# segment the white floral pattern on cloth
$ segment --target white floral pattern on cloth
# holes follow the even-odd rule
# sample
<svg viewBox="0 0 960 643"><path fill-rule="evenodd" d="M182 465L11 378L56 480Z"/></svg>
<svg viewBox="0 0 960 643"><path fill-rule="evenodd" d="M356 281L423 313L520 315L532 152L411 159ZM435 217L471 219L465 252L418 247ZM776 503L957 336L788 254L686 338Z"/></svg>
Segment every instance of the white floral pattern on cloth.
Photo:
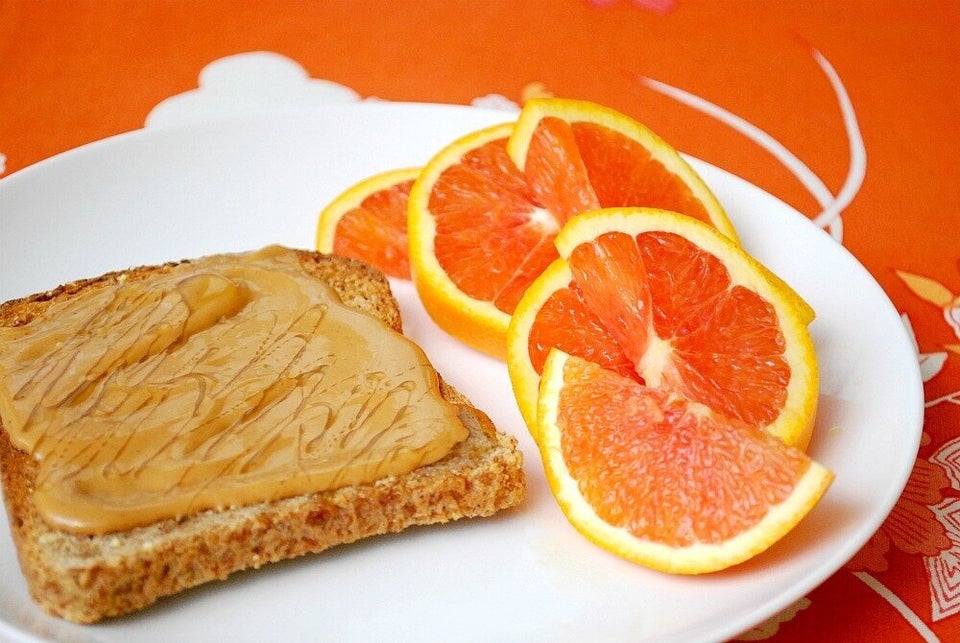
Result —
<svg viewBox="0 0 960 643"><path fill-rule="evenodd" d="M960 341L960 294L956 294L944 284L925 276L898 269L896 273L912 292L926 302L934 305L941 309L944 319L955 335ZM960 344L945 345L950 350L960 353Z"/></svg>
<svg viewBox="0 0 960 643"><path fill-rule="evenodd" d="M960 498L945 496L938 502L927 505L949 541L949 546L934 555L925 555L924 560L928 577L931 605L931 619L935 622L960 614ZM942 283L918 274L898 270L897 274L913 293L922 300L939 308L945 321L956 337L960 340L960 295L955 294ZM921 350L908 318L904 314L903 319L917 349L923 381L928 383L943 370L950 353L960 354L960 344L942 344L943 351L925 352ZM930 458L930 462L942 468L954 492L960 492L960 437L944 443ZM926 401L927 408L947 403L960 404L960 390Z"/></svg>
<svg viewBox="0 0 960 643"><path fill-rule="evenodd" d="M153 108L146 118L146 127L167 127L249 114L283 111L305 111L323 104L361 101L361 97L357 92L336 82L311 78L305 69L297 62L274 52L259 51L238 54L215 60L200 71L198 88L167 98Z"/></svg>
<svg viewBox="0 0 960 643"><path fill-rule="evenodd" d="M934 622L960 613L960 498L950 497L931 507L937 519L944 527L952 545L935 556L924 557L930 582L930 594L932 609L932 618ZM949 478L953 489L960 490L960 437L946 443L931 457L931 461L941 466Z"/></svg>
<svg viewBox="0 0 960 643"><path fill-rule="evenodd" d="M897 269L896 273L913 294L925 302L939 308L943 318L957 339L960 340L960 294L955 293L943 283L925 276ZM924 353L918 350L924 381L929 381L943 369L950 353L960 355L960 343L942 343L943 351ZM960 405L960 389L926 401L927 408L946 403ZM918 341L914 338L915 346Z"/></svg>
<svg viewBox="0 0 960 643"><path fill-rule="evenodd" d="M355 90L333 81L312 78L298 62L274 52L258 51L232 55L211 62L200 71L197 88L168 98L154 107L145 120L146 127L168 127L251 114L290 111L307 111L325 104L379 100L374 97L363 98ZM519 112L520 107L517 103L500 94L488 94L471 100L471 106L508 112Z"/></svg>
<svg viewBox="0 0 960 643"><path fill-rule="evenodd" d="M917 353L920 366L922 380L927 383L942 370L946 362L948 356L947 352L943 351L930 352L926 353L920 350L918 341L910 321L907 315L902 314L901 319L909 336L911 339Z"/></svg>
<svg viewBox="0 0 960 643"><path fill-rule="evenodd" d="M781 623L789 622L801 611L807 608L811 605L810 599L806 597L802 597L771 618L739 635L735 640L742 641L756 641L768 639L774 636L778 632Z"/></svg>

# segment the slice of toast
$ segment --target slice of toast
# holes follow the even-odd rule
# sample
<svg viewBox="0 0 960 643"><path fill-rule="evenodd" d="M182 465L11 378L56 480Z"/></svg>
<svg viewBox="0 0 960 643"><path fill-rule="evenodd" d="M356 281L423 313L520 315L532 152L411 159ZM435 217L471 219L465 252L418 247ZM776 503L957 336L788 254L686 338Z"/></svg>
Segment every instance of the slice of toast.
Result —
<svg viewBox="0 0 960 643"><path fill-rule="evenodd" d="M106 535L79 535L51 528L31 501L38 468L35 458L13 446L6 431L0 425L0 465L4 498L20 564L32 597L46 612L75 622L88 623L138 610L164 597L244 569L320 551L369 536L400 531L408 527L488 515L521 502L525 487L521 456L515 438L497 431L487 416L441 380L441 394L458 407L458 415L470 433L442 459L402 475L390 476L368 483L224 510L207 510L180 520L171 519ZM384 276L360 261L298 250L301 265L310 274L330 285L346 304L376 317L395 330L401 331L400 311ZM176 264L142 267L67 284L55 290L0 304L0 326L15 326L30 322L52 303L107 284L144 279L169 270Z"/></svg>

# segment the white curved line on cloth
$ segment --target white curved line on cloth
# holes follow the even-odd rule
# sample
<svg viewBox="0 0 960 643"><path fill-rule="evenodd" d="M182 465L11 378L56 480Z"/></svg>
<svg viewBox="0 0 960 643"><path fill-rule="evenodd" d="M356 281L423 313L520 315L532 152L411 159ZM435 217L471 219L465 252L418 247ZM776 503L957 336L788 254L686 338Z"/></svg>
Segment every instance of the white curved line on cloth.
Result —
<svg viewBox="0 0 960 643"><path fill-rule="evenodd" d="M940 639L923 621L920 617L895 594L872 576L864 572L851 572L860 580L897 610L927 643L937 643Z"/></svg>
<svg viewBox="0 0 960 643"><path fill-rule="evenodd" d="M931 408L942 403L948 403L958 405L960 405L960 391L955 391L955 392L930 400L924 403L925 408Z"/></svg>
<svg viewBox="0 0 960 643"><path fill-rule="evenodd" d="M810 192L823 208L834 200L833 195L820 178L785 146L766 132L742 118L702 98L686 91L647 77L641 77L642 82L659 92L702 112L726 124L767 150L795 175Z"/></svg>
<svg viewBox="0 0 960 643"><path fill-rule="evenodd" d="M832 236L838 241L842 241L842 227L841 212L852 201L862 184L866 167L866 151L852 104L842 82L834 69L820 52L813 48L813 56L826 75L837 97L848 138L851 161L847 176L836 198L820 178L805 164L780 142L758 127L723 108L689 92L656 80L641 76L640 81L657 91L706 114L728 125L765 149L784 165L808 190L823 209L814 219L814 223L824 228L829 227Z"/></svg>
<svg viewBox="0 0 960 643"><path fill-rule="evenodd" d="M817 50L813 48L813 55L830 82L837 97L849 143L850 163L846 179L836 197L831 204L824 206L824 210L814 219L814 223L823 227L829 226L852 201L862 185L866 170L866 150L852 103L839 76L826 58Z"/></svg>

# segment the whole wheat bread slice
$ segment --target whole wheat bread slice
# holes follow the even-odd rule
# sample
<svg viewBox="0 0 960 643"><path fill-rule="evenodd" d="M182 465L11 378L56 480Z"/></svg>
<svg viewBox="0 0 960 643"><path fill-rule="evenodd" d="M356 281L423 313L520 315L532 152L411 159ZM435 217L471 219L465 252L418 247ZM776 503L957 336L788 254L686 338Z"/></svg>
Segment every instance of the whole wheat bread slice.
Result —
<svg viewBox="0 0 960 643"><path fill-rule="evenodd" d="M32 456L14 447L0 425L0 464L4 497L19 561L32 598L48 613L76 622L88 623L138 610L164 597L215 579L223 579L234 572L315 552L373 535L400 531L408 527L488 515L521 502L525 487L521 456L514 438L496 430L489 418L450 386L441 382L443 397L458 405L458 414L470 435L441 460L401 476L391 476L369 483L226 510L208 510L178 521L171 519L125 531L98 536L80 535L52 529L37 512L31 498L38 465ZM303 269L330 285L346 304L376 316L397 331L401 330L400 312L386 279L376 270L360 262L336 256L297 251ZM27 324L54 301L69 298L81 291L120 281L140 280L172 268L174 264L142 267L67 284L52 291L0 304L0 326Z"/></svg>

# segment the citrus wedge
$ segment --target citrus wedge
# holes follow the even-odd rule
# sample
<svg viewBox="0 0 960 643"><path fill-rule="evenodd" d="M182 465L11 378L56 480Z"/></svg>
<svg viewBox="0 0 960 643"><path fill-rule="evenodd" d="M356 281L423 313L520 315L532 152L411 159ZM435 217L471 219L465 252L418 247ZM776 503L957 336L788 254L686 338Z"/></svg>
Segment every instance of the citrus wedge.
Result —
<svg viewBox="0 0 960 643"><path fill-rule="evenodd" d="M317 251L337 254L358 259L376 267L389 276L410 280L407 229L407 208L410 189L421 168L403 168L377 174L363 180L347 189L328 204L320 213L316 237Z"/></svg>
<svg viewBox="0 0 960 643"><path fill-rule="evenodd" d="M554 349L546 356L538 404L539 447L550 487L565 516L585 537L619 556L661 571L688 574L708 573L729 567L762 552L793 528L818 502L834 477L831 472L802 453L764 432L716 414L708 408L670 392L646 386L589 362Z"/></svg>
<svg viewBox="0 0 960 643"><path fill-rule="evenodd" d="M513 123L505 123L480 130L459 139L439 152L424 168L411 190L408 212L409 246L412 278L425 309L438 326L466 344L501 359L505 355L504 338L512 310L526 286L557 255L551 241L559 227L550 219L534 219L522 179L506 155L505 144ZM530 266L529 279L522 271L524 261ZM500 230L510 230L508 235L495 234Z"/></svg>
<svg viewBox="0 0 960 643"><path fill-rule="evenodd" d="M613 110L583 101L549 98L528 101L516 122L493 126L458 139L435 155L425 166L410 192L408 225L412 276L426 310L441 328L467 344L501 359L506 356L506 333L512 313L528 285L558 256L552 240L568 218L585 211L608 206L644 206L669 208L707 222L735 241L736 234L724 211L702 180L673 148L636 121Z"/></svg>
<svg viewBox="0 0 960 643"><path fill-rule="evenodd" d="M682 213L710 224L732 240L738 240L735 229L718 200L701 178L673 147L641 123L613 109L587 101L569 99L537 98L526 101L507 145L509 157L525 175L537 198L564 219L583 211L616 206L654 207Z"/></svg>
<svg viewBox="0 0 960 643"><path fill-rule="evenodd" d="M815 420L818 392L818 368L813 342L807 325L809 306L788 286L716 229L684 215L646 208L611 208L581 214L569 221L554 240L560 256L528 289L514 312L508 335L508 370L521 413L536 438L536 403L542 366L549 350L555 347L647 385L704 405L711 411L765 431L800 449L806 448Z"/></svg>

